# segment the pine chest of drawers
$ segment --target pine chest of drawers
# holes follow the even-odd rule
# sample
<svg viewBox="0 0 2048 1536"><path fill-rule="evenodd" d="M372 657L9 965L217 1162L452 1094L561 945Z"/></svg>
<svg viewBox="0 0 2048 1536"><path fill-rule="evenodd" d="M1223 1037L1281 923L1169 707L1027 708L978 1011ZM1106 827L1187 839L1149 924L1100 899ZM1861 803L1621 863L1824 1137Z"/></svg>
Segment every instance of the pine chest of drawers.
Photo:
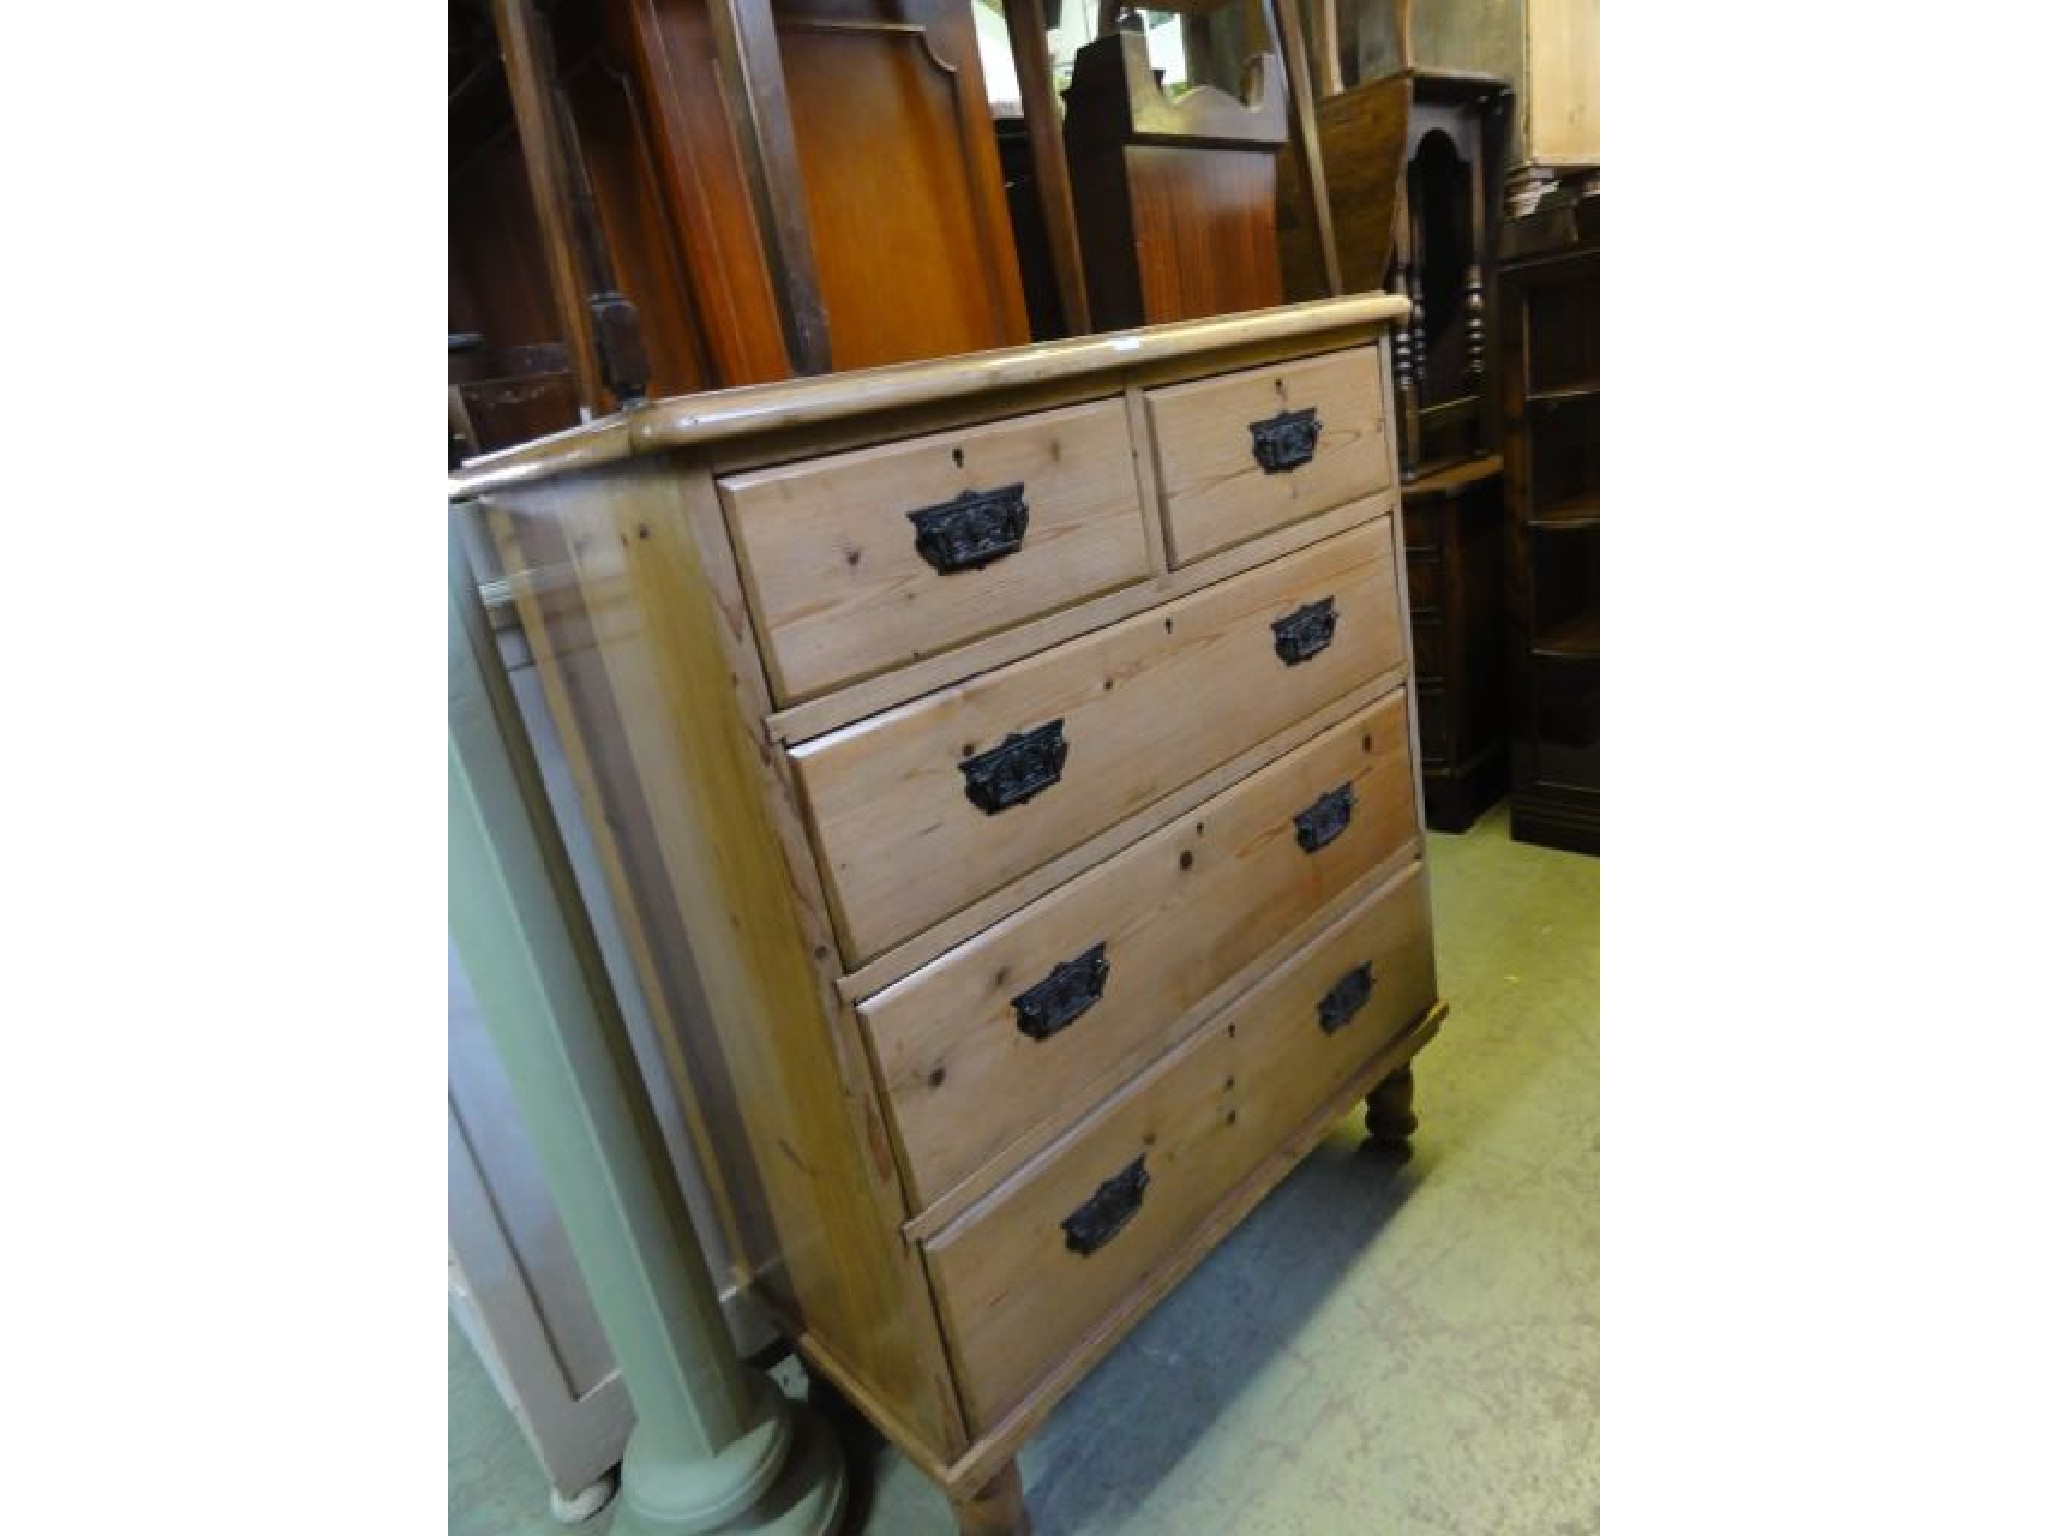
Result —
<svg viewBox="0 0 2048 1536"><path fill-rule="evenodd" d="M966 1530L1023 1529L1013 1454L1058 1399L1363 1096L1376 1137L1407 1135L1407 1062L1440 1021L1420 823L1405 584L1382 332L1406 301L1373 295L947 360L662 401L469 467L454 490L489 528L531 645L645 993L668 1042L719 1211L744 1275L807 1360L949 1492Z"/></svg>

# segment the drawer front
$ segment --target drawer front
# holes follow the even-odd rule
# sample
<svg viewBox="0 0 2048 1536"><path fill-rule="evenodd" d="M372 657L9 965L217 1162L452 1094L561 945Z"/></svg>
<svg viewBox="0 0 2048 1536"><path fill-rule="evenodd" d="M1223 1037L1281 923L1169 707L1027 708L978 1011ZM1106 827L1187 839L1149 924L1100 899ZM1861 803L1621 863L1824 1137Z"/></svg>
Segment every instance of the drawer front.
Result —
<svg viewBox="0 0 2048 1536"><path fill-rule="evenodd" d="M1102 1095L1098 1086L1156 1058L1194 1023L1188 1012L1361 878L1417 839L1405 693L1397 690L860 1005L920 1210L1029 1131L1071 1122Z"/></svg>
<svg viewBox="0 0 2048 1536"><path fill-rule="evenodd" d="M1150 567L1125 406L1120 400L1069 408L780 468L730 475L719 480L777 701L787 704L1144 578Z"/></svg>
<svg viewBox="0 0 2048 1536"><path fill-rule="evenodd" d="M1377 351L1370 347L1150 391L1146 400L1155 439L1172 562L1178 566L1387 487L1392 477Z"/></svg>
<svg viewBox="0 0 2048 1536"><path fill-rule="evenodd" d="M928 1243L928 1264L973 1427L984 1433L1194 1235L1214 1207L1380 1048L1424 1015L1435 995L1426 886L1412 866L1088 1121L1070 1139Z"/></svg>
<svg viewBox="0 0 2048 1536"><path fill-rule="evenodd" d="M845 960L854 966L1067 850L1404 661L1388 518L798 747L790 754L809 809Z"/></svg>

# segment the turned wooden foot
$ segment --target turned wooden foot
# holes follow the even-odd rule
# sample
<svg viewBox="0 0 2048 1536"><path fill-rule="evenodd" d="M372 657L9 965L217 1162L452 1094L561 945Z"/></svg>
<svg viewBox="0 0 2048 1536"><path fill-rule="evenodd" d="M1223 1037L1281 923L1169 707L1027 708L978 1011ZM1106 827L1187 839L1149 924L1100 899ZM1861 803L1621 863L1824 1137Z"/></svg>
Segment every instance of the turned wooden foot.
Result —
<svg viewBox="0 0 2048 1536"><path fill-rule="evenodd" d="M1368 1138L1364 1147L1374 1153L1398 1161L1405 1161L1412 1151L1410 1140L1419 1122L1412 1109L1414 1086L1412 1066L1404 1064L1367 1095L1365 1125Z"/></svg>
<svg viewBox="0 0 2048 1536"><path fill-rule="evenodd" d="M952 1501L959 1536L1030 1536L1031 1526L1024 1502L1022 1480L1014 1461L1008 1463L971 1497Z"/></svg>

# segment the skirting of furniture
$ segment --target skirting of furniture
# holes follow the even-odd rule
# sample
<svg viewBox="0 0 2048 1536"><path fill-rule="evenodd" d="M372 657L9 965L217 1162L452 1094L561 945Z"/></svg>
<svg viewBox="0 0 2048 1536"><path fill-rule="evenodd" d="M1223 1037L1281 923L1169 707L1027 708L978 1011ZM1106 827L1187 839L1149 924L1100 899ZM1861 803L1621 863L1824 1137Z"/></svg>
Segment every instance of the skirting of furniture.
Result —
<svg viewBox="0 0 2048 1536"><path fill-rule="evenodd" d="M1440 1024L1422 831L1416 696L1385 340L1406 301L1376 295L657 402L471 466L453 492L486 518L580 786L645 992L656 1007L743 1281L778 1317L807 1362L948 1491L963 1531L1026 1530L1013 1456L1056 1402L1363 1097L1373 1143L1399 1149L1413 1128L1406 1064Z"/></svg>

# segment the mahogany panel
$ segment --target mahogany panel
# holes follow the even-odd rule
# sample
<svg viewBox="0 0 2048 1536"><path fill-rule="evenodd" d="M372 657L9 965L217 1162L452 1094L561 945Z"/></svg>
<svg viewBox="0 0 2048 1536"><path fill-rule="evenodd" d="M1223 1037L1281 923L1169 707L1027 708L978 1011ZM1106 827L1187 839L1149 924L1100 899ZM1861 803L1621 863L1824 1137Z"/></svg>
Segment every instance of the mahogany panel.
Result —
<svg viewBox="0 0 2048 1536"><path fill-rule="evenodd" d="M649 105L654 150L715 383L726 386L782 379L792 375L761 235L750 202L719 80L710 21L703 0L606 0L606 5L621 8L642 97Z"/></svg>
<svg viewBox="0 0 2048 1536"><path fill-rule="evenodd" d="M716 383L705 348L674 219L669 209L639 87L619 61L632 55L622 16L616 22L617 39L597 44L581 58L563 68L563 90L570 104L617 285L635 304L650 369L648 392L651 398L709 388Z"/></svg>
<svg viewBox="0 0 2048 1536"><path fill-rule="evenodd" d="M1126 171L1138 238L1136 252L1147 323L1270 307L1283 302L1275 219L1276 156L1265 152L1141 144L1126 149Z"/></svg>
<svg viewBox="0 0 2048 1536"><path fill-rule="evenodd" d="M828 317L834 368L844 369L949 355L1026 342L1030 336L992 123L988 110L968 0L811 0L777 9L777 25L818 275Z"/></svg>

